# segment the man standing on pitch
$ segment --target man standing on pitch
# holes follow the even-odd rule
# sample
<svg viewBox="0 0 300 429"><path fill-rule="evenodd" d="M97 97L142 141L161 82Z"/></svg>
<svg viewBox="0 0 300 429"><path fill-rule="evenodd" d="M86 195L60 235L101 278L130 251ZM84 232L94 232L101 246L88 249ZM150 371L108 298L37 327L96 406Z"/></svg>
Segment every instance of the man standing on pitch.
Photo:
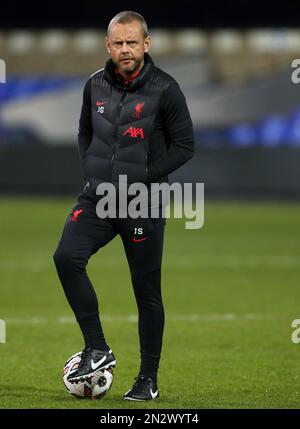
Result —
<svg viewBox="0 0 300 429"><path fill-rule="evenodd" d="M99 184L108 182L118 187L119 175L127 175L128 184L141 182L150 187L151 183L167 182L169 175L194 155L193 129L185 99L176 81L170 76L155 66L149 54L150 40L145 19L137 12L125 11L116 15L110 22L106 39L107 50L111 57L104 68L94 73L85 84L79 127L78 143L86 184L65 225L62 236L54 256L57 271L66 296L84 336L85 346L79 368L68 377L70 382L80 382L107 368L115 366L116 359L106 342L99 317L98 302L94 289L86 273L86 267L90 256L111 241L119 233L121 237L130 269L133 288L138 308L139 318L138 326L141 358L140 370L131 389L124 395L124 399L142 401L158 397L157 375L161 353L164 324L164 311L161 294L161 267L165 219L161 216L157 218L98 218L96 211L97 198L96 189Z"/></svg>

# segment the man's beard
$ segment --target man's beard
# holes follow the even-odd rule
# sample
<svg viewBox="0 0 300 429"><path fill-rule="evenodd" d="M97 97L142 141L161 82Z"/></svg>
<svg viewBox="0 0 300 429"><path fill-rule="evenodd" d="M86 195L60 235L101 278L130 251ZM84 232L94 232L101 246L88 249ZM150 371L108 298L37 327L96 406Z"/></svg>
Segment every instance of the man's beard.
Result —
<svg viewBox="0 0 300 429"><path fill-rule="evenodd" d="M120 71L121 71L128 76L129 76L135 73L139 68L142 62L142 58L140 61L135 60L131 60L133 61L132 65L122 65L122 62L119 63L118 67Z"/></svg>

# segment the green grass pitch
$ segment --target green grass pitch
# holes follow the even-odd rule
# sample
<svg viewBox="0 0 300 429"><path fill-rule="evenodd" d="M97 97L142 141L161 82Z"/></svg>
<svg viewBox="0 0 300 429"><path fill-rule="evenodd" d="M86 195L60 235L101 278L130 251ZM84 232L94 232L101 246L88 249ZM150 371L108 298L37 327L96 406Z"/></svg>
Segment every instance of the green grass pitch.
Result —
<svg viewBox="0 0 300 429"><path fill-rule="evenodd" d="M0 384L0 408L93 408L97 409L132 408L300 408L300 374L299 369L300 345L291 341L292 321L300 317L300 204L208 202L205 209L205 226L199 230L185 230L183 220L167 220L164 251L163 274L163 293L166 317L163 351L159 374L160 398L149 403L130 403L123 400L122 395L131 385L138 371L139 355L135 302L131 288L129 272L120 239L114 240L91 259L88 270L97 292L106 336L118 359L112 390L100 401L78 400L68 395L62 383L62 368L68 357L81 349L83 345L79 328L72 321L72 313L63 294L52 259L65 219L75 201L68 199L16 199L2 198L0 203L1 221L0 271L1 275L0 316L6 323L6 344L0 344L1 375Z"/></svg>

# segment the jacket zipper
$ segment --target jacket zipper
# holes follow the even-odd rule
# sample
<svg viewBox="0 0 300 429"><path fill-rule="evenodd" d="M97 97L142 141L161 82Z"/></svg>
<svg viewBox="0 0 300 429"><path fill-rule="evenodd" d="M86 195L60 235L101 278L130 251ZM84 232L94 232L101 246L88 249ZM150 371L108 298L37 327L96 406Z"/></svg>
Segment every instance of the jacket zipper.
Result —
<svg viewBox="0 0 300 429"><path fill-rule="evenodd" d="M111 178L112 180L113 170L113 165L116 151L118 143L117 139L118 135L118 130L120 118L121 109L123 106L123 101L125 97L126 93L126 90L123 90L123 93L120 102L118 106L116 122L116 133L115 131L116 136L116 140L113 145L113 153L111 159Z"/></svg>
<svg viewBox="0 0 300 429"><path fill-rule="evenodd" d="M145 153L145 165L146 175L148 175L148 159L146 151Z"/></svg>

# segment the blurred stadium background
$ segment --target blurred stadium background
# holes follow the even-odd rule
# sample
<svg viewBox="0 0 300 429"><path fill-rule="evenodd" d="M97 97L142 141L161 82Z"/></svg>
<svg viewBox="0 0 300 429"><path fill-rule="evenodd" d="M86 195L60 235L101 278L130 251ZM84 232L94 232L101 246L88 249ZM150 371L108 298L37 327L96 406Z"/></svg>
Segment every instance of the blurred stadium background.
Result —
<svg viewBox="0 0 300 429"><path fill-rule="evenodd" d="M173 29L153 27L151 32L153 41L152 54L155 62L178 80L186 96L194 123L197 154L194 160L175 174L173 179L205 182L207 196L260 197L287 197L298 198L300 194L300 171L298 167L300 142L300 103L298 86L291 83L292 61L300 55L300 28L250 28L246 29L224 28L205 30L195 27L184 27ZM84 82L90 74L104 66L107 59L104 44L105 28L79 28L73 29L45 28L39 29L12 29L0 32L0 51L7 68L7 83L1 84L0 133L0 192L51 193L75 194L80 188L82 179L77 155L76 138Z"/></svg>
<svg viewBox="0 0 300 429"><path fill-rule="evenodd" d="M16 15L13 3L1 10L0 57L6 64L6 83L0 83L0 135L1 297L0 318L7 320L7 344L0 347L5 374L0 389L6 389L0 400L0 407L99 407L99 404L82 404L67 398L60 383L60 371L66 359L81 347L81 338L61 290L51 259L65 219L83 185L77 147L77 131L84 82L95 71L103 67L108 58L104 48L105 31L110 18L120 10L131 9L144 14L149 25L153 43L151 52L155 63L175 77L185 93L195 128L196 154L194 159L171 176L173 180L185 182L204 182L206 200L205 227L197 232L185 231L180 221L169 220L166 240L164 293L167 313L166 350L162 364L161 380L165 395L155 406L164 408L233 407L299 407L300 387L297 371L297 348L290 340L290 322L299 316L300 247L299 242L300 153L300 86L291 82L292 61L300 56L300 29L297 22L297 8L258 5L244 1L223 2L220 8L215 1L204 3L201 14L193 13L193 2L185 1L185 5L155 8L131 2L103 6L92 0L76 3L73 9L46 3L34 12L24 2ZM120 365L114 390L101 407L122 408L121 395L136 374L129 356L135 355L138 363L135 303L131 294L129 274L120 243L115 241L90 263L90 273L100 297L106 331L119 358ZM194 364L192 369L193 379L187 382L182 349ZM47 367L48 384L45 389L46 371L41 362ZM288 9L290 21L284 21ZM182 356L174 364L174 355ZM19 349L23 354L19 362ZM11 383L12 373L16 383Z"/></svg>
<svg viewBox="0 0 300 429"><path fill-rule="evenodd" d="M205 182L207 195L244 196L299 196L300 171L298 167L300 140L300 104L298 86L291 83L291 62L298 54L300 47L300 29L251 29L240 31L233 29L205 31L198 28L164 29L153 28L152 32L153 44L152 55L156 63L177 79L186 95L194 124L197 154L193 162L176 173L176 180L200 181ZM81 29L70 31L55 29L39 30L15 30L4 32L0 35L1 53L7 64L7 83L1 86L1 118L0 122L1 146L0 190L4 192L77 192L81 183L77 153L76 140L83 85L89 75L104 65L107 59L104 44L105 30Z"/></svg>

